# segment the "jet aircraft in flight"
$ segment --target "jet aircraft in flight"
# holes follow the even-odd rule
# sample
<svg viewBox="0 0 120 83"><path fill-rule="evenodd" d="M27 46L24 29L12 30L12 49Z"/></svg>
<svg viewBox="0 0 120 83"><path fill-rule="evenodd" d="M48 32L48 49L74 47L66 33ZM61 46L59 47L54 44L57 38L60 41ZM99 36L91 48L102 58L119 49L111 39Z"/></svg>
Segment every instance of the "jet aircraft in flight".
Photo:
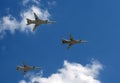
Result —
<svg viewBox="0 0 120 83"><path fill-rule="evenodd" d="M17 71L23 70L23 74L25 75L28 71L38 69L40 69L40 67L33 66L29 66L24 63L23 62L23 66L17 66L17 70L16 68Z"/></svg>
<svg viewBox="0 0 120 83"><path fill-rule="evenodd" d="M43 20L39 19L39 18L36 14L35 12L34 14L35 20L32 20L27 18L27 25L34 24L35 24L33 30L34 32L35 30L39 25L44 24L48 24L55 23L55 21Z"/></svg>
<svg viewBox="0 0 120 83"><path fill-rule="evenodd" d="M69 37L70 35L70 40L62 39L62 44L68 44L68 48L67 46L68 50L72 45L80 43L87 43L89 41L83 40L75 40L70 34Z"/></svg>

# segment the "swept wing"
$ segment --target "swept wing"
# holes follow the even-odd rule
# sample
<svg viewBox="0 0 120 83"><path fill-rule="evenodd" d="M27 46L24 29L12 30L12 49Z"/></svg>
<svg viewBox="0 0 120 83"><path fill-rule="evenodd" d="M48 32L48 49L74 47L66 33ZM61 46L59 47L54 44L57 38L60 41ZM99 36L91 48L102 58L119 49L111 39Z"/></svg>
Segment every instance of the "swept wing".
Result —
<svg viewBox="0 0 120 83"><path fill-rule="evenodd" d="M34 32L35 30L40 24L35 24L33 30Z"/></svg>
<svg viewBox="0 0 120 83"><path fill-rule="evenodd" d="M73 45L71 44L69 44L67 48L68 49Z"/></svg>
<svg viewBox="0 0 120 83"><path fill-rule="evenodd" d="M23 73L25 75L27 72L25 69Z"/></svg>
<svg viewBox="0 0 120 83"><path fill-rule="evenodd" d="M37 16L35 12L34 15L36 21L39 20L40 20L38 16Z"/></svg>
<svg viewBox="0 0 120 83"><path fill-rule="evenodd" d="M69 35L71 41L72 41L75 39L71 36L73 35Z"/></svg>

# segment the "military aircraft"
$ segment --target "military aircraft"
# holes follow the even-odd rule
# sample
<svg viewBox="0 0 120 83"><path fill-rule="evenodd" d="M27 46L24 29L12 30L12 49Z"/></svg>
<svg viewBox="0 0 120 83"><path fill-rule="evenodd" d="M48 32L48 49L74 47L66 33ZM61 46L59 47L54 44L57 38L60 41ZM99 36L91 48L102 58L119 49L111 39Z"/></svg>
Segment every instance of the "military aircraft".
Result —
<svg viewBox="0 0 120 83"><path fill-rule="evenodd" d="M33 20L26 18L27 20L27 25L34 24L35 24L33 30L34 32L35 30L39 25L44 24L48 24L55 23L55 21L43 20L39 19L39 18L36 14L35 12L34 14L35 20Z"/></svg>
<svg viewBox="0 0 120 83"><path fill-rule="evenodd" d="M74 39L70 34L69 37L70 35L70 40L62 39L62 44L68 44L68 48L67 46L68 50L72 45L80 43L87 43L89 41L83 40L74 40Z"/></svg>
<svg viewBox="0 0 120 83"><path fill-rule="evenodd" d="M16 68L17 71L23 70L23 73L24 75L30 70L40 69L40 67L33 66L29 66L24 63L23 62L23 66L17 66L17 70Z"/></svg>

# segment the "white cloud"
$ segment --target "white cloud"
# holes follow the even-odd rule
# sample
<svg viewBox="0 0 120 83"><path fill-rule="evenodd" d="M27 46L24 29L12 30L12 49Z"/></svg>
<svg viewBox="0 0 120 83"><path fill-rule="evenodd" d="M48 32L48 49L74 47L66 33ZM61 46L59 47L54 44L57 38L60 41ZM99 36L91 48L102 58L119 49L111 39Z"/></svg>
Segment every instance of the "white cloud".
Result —
<svg viewBox="0 0 120 83"><path fill-rule="evenodd" d="M34 12L42 19L48 19L50 16L49 12L47 11L49 10L46 10L42 9L37 6L32 5L30 8L22 10L20 13L21 20L19 21L18 19L11 15L5 16L4 15L0 21L0 26L1 24L0 29L0 38L3 38L6 33L6 31L10 31L10 33L14 34L16 30L20 30L22 32L32 32L33 25L28 25L30 26L26 25L27 23L26 18L33 19L34 19L34 15L33 12Z"/></svg>
<svg viewBox="0 0 120 83"><path fill-rule="evenodd" d="M18 26L18 22L17 22L16 18L12 17L14 16L9 15L8 16L4 16L2 21L2 25L3 25L1 29L3 30L5 29L6 30L10 30L12 34L13 33L15 32L15 30L19 27L15 27ZM4 29L2 29L2 28L3 28Z"/></svg>
<svg viewBox="0 0 120 83"><path fill-rule="evenodd" d="M28 2L34 3L38 5L40 4L40 0L22 0L22 2L23 6L27 6L26 5L30 3Z"/></svg>
<svg viewBox="0 0 120 83"><path fill-rule="evenodd" d="M25 82L28 83L101 83L99 79L98 80L98 75L99 75L101 68L102 70L102 65L98 62L97 61L93 61L92 64L88 64L85 66L82 65L77 63L69 63L68 61L64 61L64 67L58 70L58 72L51 75L52 76L46 77L38 76L34 76L31 78L30 78L29 82Z"/></svg>
<svg viewBox="0 0 120 83"><path fill-rule="evenodd" d="M23 0L22 3L24 5L25 5L30 1L28 0Z"/></svg>
<svg viewBox="0 0 120 83"><path fill-rule="evenodd" d="M39 4L40 4L40 0L32 0L34 3Z"/></svg>
<svg viewBox="0 0 120 83"><path fill-rule="evenodd" d="M49 6L55 6L56 5L56 1L50 1L52 2L49 1L47 2Z"/></svg>
<svg viewBox="0 0 120 83"><path fill-rule="evenodd" d="M23 80L22 80L18 83L27 83Z"/></svg>

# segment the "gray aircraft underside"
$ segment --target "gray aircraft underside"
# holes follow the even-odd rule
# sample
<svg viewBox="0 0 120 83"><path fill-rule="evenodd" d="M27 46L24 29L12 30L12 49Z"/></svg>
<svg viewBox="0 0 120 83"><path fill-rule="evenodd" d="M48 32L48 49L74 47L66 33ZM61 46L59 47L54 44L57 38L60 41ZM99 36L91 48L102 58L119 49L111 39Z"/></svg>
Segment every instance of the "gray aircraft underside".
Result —
<svg viewBox="0 0 120 83"><path fill-rule="evenodd" d="M32 20L27 18L27 25L34 24L35 24L33 30L34 32L35 30L39 25L44 24L48 24L55 23L55 21L43 20L39 19L39 18L36 14L35 12L34 14L35 20Z"/></svg>
<svg viewBox="0 0 120 83"><path fill-rule="evenodd" d="M70 40L64 39L62 39L62 43L64 44L68 44L68 50L72 45L80 43L87 43L89 41L83 40L75 40L70 34Z"/></svg>
<svg viewBox="0 0 120 83"><path fill-rule="evenodd" d="M22 70L24 75L29 71L31 70L40 69L40 67L33 66L29 66L23 63L23 66L17 66L17 69L15 70L19 71Z"/></svg>

